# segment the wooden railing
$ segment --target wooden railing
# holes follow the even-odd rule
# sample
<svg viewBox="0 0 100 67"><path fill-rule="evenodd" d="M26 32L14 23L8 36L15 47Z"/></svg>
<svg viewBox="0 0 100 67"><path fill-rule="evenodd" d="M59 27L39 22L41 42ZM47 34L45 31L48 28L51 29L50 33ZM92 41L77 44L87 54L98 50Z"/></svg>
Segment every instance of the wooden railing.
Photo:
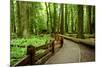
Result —
<svg viewBox="0 0 100 67"><path fill-rule="evenodd" d="M55 45L59 44L59 47L57 48L61 48L63 45L63 38L62 37L57 35L55 38L56 39L50 40L50 42L45 45L39 47L35 47L31 45L27 46L27 52L26 56L19 61L15 64L10 67L22 66L33 65L44 64L55 52L55 48L56 50ZM44 55L42 57L38 58L37 59L36 51L40 49L45 49Z"/></svg>

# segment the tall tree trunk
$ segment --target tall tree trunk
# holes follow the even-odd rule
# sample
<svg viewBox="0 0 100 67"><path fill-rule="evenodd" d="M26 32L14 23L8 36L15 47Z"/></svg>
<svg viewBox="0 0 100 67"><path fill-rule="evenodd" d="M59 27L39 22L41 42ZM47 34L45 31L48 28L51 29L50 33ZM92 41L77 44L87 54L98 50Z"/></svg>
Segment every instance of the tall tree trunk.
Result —
<svg viewBox="0 0 100 67"><path fill-rule="evenodd" d="M29 32L30 27L29 23L30 25L30 17L29 12L30 10L28 6L30 6L28 4L29 2L20 1L16 1L18 2L17 6L18 4L17 8L18 7L17 11L18 9L18 24L17 22L18 26L17 30L18 32L17 31L18 37L22 37L27 38L30 36L30 30Z"/></svg>
<svg viewBox="0 0 100 67"><path fill-rule="evenodd" d="M12 33L16 33L15 20L15 13L14 8L15 10L14 1L12 0L10 0L10 5L11 3L10 10L10 17L11 15L10 22L10 31L11 29L10 34Z"/></svg>
<svg viewBox="0 0 100 67"><path fill-rule="evenodd" d="M53 22L53 33L57 32L56 31L56 25L57 21L56 23L57 17L57 12L56 8L57 4L55 3L53 4L54 8L54 10L53 19L54 17Z"/></svg>
<svg viewBox="0 0 100 67"><path fill-rule="evenodd" d="M29 7L27 9L27 16L29 25L28 30L28 31L30 35L33 33L33 19L34 21L33 14L33 8L32 10L33 6L33 3L29 2L28 5Z"/></svg>
<svg viewBox="0 0 100 67"><path fill-rule="evenodd" d="M52 35L53 29L52 22L52 17L51 10L50 6L51 7L49 2L48 6L49 8L49 12L50 22L51 32L51 37Z"/></svg>
<svg viewBox="0 0 100 67"><path fill-rule="evenodd" d="M73 33L73 27L74 29L73 25L74 27L73 22L73 6L71 4L71 33Z"/></svg>
<svg viewBox="0 0 100 67"><path fill-rule="evenodd" d="M92 29L91 18L91 6L88 6L88 11L89 13L88 18L89 22L88 20L89 24L89 33L92 34Z"/></svg>
<svg viewBox="0 0 100 67"><path fill-rule="evenodd" d="M33 32L32 28L33 30L33 23L32 25L33 19L33 8L32 10L33 6L32 2L29 2L29 7L26 9L29 10L29 20L28 18L29 22L28 24L29 28L28 26L29 38L32 34Z"/></svg>
<svg viewBox="0 0 100 67"><path fill-rule="evenodd" d="M47 30L49 33L49 24L48 26L49 20L49 16L48 7L48 3L45 3L47 15Z"/></svg>
<svg viewBox="0 0 100 67"><path fill-rule="evenodd" d="M23 2L25 1L21 2L22 6L21 7L21 13L22 17L21 18L21 22L23 26L22 25L23 29L23 36L24 38L28 38L29 36L29 30L28 32L29 26L29 22L28 18L29 20L29 15L28 10L29 12L28 7L28 2Z"/></svg>
<svg viewBox="0 0 100 67"><path fill-rule="evenodd" d="M80 38L84 38L83 31L83 6L82 5L78 5L78 37Z"/></svg>
<svg viewBox="0 0 100 67"><path fill-rule="evenodd" d="M59 9L59 19L58 19L58 31L57 31L59 33L60 32L61 12L60 11L61 9ZM60 5L60 4L59 4ZM60 7L60 6L59 7Z"/></svg>
<svg viewBox="0 0 100 67"><path fill-rule="evenodd" d="M93 32L95 35L95 6L93 6L93 16L92 27Z"/></svg>
<svg viewBox="0 0 100 67"><path fill-rule="evenodd" d="M62 34L64 34L64 4L61 4L61 21L60 32Z"/></svg>
<svg viewBox="0 0 100 67"><path fill-rule="evenodd" d="M17 3L17 37L22 37L22 31L21 22L21 18L20 11L21 7L20 9L21 4L18 0L16 3Z"/></svg>
<svg viewBox="0 0 100 67"><path fill-rule="evenodd" d="M68 27L67 16L67 4L65 4L65 32L69 33L68 32Z"/></svg>
<svg viewBox="0 0 100 67"><path fill-rule="evenodd" d="M76 24L75 22L75 33L79 32L78 31L78 6L76 6L76 16L77 18L75 20Z"/></svg>

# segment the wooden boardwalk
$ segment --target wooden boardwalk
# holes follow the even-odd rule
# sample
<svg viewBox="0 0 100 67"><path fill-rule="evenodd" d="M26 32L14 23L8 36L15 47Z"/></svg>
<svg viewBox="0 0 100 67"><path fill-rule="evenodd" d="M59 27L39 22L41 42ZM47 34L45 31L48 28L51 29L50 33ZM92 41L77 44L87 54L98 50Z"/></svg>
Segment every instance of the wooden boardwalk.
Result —
<svg viewBox="0 0 100 67"><path fill-rule="evenodd" d="M63 47L50 58L48 60L45 64L56 64L67 63L71 63L80 62L80 49L78 45L78 44L68 40L64 40L64 44Z"/></svg>
<svg viewBox="0 0 100 67"><path fill-rule="evenodd" d="M88 46L76 43L72 41L68 40L65 40L64 38L64 43L63 47L50 58L48 60L45 64L58 64L67 63L71 63L84 62L90 62L95 61L95 48L92 48Z"/></svg>

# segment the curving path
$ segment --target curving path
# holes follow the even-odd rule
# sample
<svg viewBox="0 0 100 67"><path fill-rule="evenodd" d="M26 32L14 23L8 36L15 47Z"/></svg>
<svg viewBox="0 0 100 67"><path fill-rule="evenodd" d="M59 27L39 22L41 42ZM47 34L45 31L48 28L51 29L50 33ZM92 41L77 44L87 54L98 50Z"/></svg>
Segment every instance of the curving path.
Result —
<svg viewBox="0 0 100 67"><path fill-rule="evenodd" d="M67 63L71 63L80 62L80 48L78 44L68 40L64 40L64 44L63 47L50 58L48 60L45 64L56 64Z"/></svg>
<svg viewBox="0 0 100 67"><path fill-rule="evenodd" d="M45 64L56 64L69 63L83 62L88 62L95 61L95 48L92 48L88 46L82 44L78 44L73 42L69 40L65 40L64 38L64 43L63 47L50 58L48 60Z"/></svg>

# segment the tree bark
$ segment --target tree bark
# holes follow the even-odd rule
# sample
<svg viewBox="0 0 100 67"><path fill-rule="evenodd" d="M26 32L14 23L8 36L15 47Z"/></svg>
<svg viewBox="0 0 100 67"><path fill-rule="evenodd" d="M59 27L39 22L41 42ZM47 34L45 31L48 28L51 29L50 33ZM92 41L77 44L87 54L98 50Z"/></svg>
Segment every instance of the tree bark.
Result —
<svg viewBox="0 0 100 67"><path fill-rule="evenodd" d="M94 24L92 24L93 34L95 34L95 6L93 6L93 19L92 23Z"/></svg>
<svg viewBox="0 0 100 67"><path fill-rule="evenodd" d="M16 33L15 20L15 13L14 8L15 10L14 1L12 0L10 0L10 18L11 16L10 21L10 31L11 29L10 34L12 33Z"/></svg>
<svg viewBox="0 0 100 67"><path fill-rule="evenodd" d="M22 37L22 32L21 23L21 19L20 10L21 8L20 7L21 5L19 1L15 2L17 3L17 37Z"/></svg>
<svg viewBox="0 0 100 67"><path fill-rule="evenodd" d="M57 4L55 3L53 4L54 8L54 10L53 19L54 17L53 22L53 33L57 32L56 31L56 25L57 21L56 23L57 17L57 13L56 8Z"/></svg>
<svg viewBox="0 0 100 67"><path fill-rule="evenodd" d="M49 20L49 16L48 7L47 3L45 3L47 15L47 30L49 33L49 24L48 26Z"/></svg>
<svg viewBox="0 0 100 67"><path fill-rule="evenodd" d="M71 4L71 33L73 33L73 27L74 29L73 25L74 27L73 22L73 6Z"/></svg>
<svg viewBox="0 0 100 67"><path fill-rule="evenodd" d="M50 33L51 31L51 35L52 37L53 28L52 23L52 19L51 8L50 9L51 5L49 2L48 7L49 5L49 11L50 23L51 30Z"/></svg>
<svg viewBox="0 0 100 67"><path fill-rule="evenodd" d="M68 32L68 27L67 16L67 4L65 4L65 32L69 33Z"/></svg>
<svg viewBox="0 0 100 67"><path fill-rule="evenodd" d="M78 5L78 37L80 38L84 38L83 31L83 5Z"/></svg>
<svg viewBox="0 0 100 67"><path fill-rule="evenodd" d="M61 4L61 21L60 32L62 34L64 34L64 4Z"/></svg>
<svg viewBox="0 0 100 67"><path fill-rule="evenodd" d="M89 33L92 34L92 29L91 18L91 6L88 6L88 10L89 14L88 15L88 19L89 21L88 20L89 24Z"/></svg>

